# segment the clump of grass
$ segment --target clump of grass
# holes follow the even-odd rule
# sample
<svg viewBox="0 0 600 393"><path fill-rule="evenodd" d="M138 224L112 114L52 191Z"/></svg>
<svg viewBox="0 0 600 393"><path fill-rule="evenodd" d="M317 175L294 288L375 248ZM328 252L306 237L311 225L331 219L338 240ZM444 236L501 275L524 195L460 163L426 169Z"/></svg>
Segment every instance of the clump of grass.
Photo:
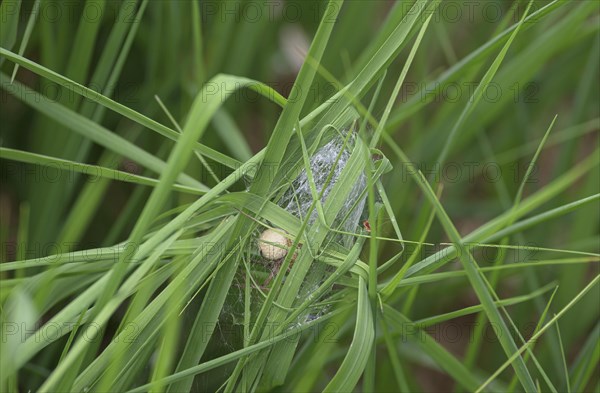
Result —
<svg viewBox="0 0 600 393"><path fill-rule="evenodd" d="M3 96L1 154L3 188L0 192L2 337L0 384L5 391L382 391L585 391L598 388L599 209L598 90L598 4L591 2L503 2L495 19L476 7L457 20L450 17L450 3L437 0L373 4L362 2L298 3L298 19L252 2L261 17L249 18L249 2L161 2L137 1L53 4L72 18L59 23L48 15L50 3L5 1L1 5L0 65ZM275 37L290 26L309 42L300 71ZM265 229L278 231L284 252L260 251L260 235Z"/></svg>

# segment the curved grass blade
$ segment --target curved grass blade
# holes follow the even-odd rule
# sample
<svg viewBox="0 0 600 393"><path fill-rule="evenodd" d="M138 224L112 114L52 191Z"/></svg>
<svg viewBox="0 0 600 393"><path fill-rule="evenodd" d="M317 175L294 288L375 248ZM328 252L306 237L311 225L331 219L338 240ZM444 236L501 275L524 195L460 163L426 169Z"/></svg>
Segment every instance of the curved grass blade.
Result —
<svg viewBox="0 0 600 393"><path fill-rule="evenodd" d="M154 187L160 182L155 179L105 167L96 165L90 165L34 153L7 148L0 147L0 158L21 162L43 166L45 170L52 170L82 173L91 177L92 182L102 178ZM177 184L173 184L172 189L178 191L197 195L201 195L205 193L202 189Z"/></svg>
<svg viewBox="0 0 600 393"><path fill-rule="evenodd" d="M367 285L364 279L360 278L359 281L357 304L356 324L352 342L339 369L325 388L324 392L352 391L356 385L368 362L375 335L374 327L373 312L371 308L367 289Z"/></svg>

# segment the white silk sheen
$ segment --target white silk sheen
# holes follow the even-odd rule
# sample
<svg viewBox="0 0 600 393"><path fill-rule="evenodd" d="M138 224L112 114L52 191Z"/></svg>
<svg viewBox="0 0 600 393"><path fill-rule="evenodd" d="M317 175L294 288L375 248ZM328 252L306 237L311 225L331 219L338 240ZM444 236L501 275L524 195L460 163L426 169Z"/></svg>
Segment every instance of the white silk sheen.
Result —
<svg viewBox="0 0 600 393"><path fill-rule="evenodd" d="M316 151L310 159L310 165L317 192L319 195L325 186L320 202L324 205L331 191L338 180L350 157L353 141L351 137L344 149L344 141L339 135ZM329 223L331 227L347 232L353 233L357 231L364 208L366 197L364 193L366 185L366 178L363 172L352 188L342 208L333 223ZM292 183L292 185L279 203L283 208L300 219L304 219L313 201L309 180L305 168ZM338 235L335 240L342 242L346 247L350 247L354 241L354 237L347 235ZM316 209L313 210L309 219L309 225L318 219ZM326 186L327 179L332 171L331 179ZM336 161L341 150L341 155L336 165Z"/></svg>

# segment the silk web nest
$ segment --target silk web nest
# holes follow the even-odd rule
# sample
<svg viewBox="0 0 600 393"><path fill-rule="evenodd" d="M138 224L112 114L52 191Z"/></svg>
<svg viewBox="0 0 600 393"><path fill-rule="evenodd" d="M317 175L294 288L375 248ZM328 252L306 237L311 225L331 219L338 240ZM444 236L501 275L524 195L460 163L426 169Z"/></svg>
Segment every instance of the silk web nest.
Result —
<svg viewBox="0 0 600 393"><path fill-rule="evenodd" d="M219 322L234 325L241 328L247 313L247 295L251 296L250 314L252 319L257 314L268 293L273 287L273 280L281 270L281 266L292 245L293 237L271 222L265 222L267 229L263 226L256 231L252 245L245 255L243 264L234 279L235 285L239 290L230 292ZM366 218L366 175L363 171L358 176L347 195L339 212L328 226L337 231L330 231L326 234L319 250L312 250L311 257L315 256L306 274L298 291L295 303L300 303L313 296L316 290L335 269L315 255L332 245L340 245L347 249L351 249L357 238L355 234L362 232L362 220ZM360 142L352 126L339 131L324 132L321 139L327 141L309 155L310 170L321 205L325 206L349 161L356 144ZM307 172L303 164L292 180L284 184L285 191L274 198L275 203L302 222L308 220L304 236L320 218L316 209L310 210L313 200L313 195ZM301 324L308 320L316 319L327 312L329 302L319 303L319 299L314 299L315 303L307 312L298 316L296 323ZM282 280L284 284L288 280L296 258L309 245L301 244L296 250ZM304 158L297 152L289 154L288 161L296 163L301 162ZM332 286L327 292L331 297L335 290ZM303 237L301 243L307 240ZM229 340L223 337L224 342Z"/></svg>
<svg viewBox="0 0 600 393"><path fill-rule="evenodd" d="M346 130L345 133L338 133L327 143L315 151L309 160L310 168L317 195L321 195L321 205L324 206L348 162L357 138L351 130ZM327 235L324 244L336 242L348 248L354 243L355 237L351 234L359 231L361 219L364 213L366 197L366 174L361 173L351 189L334 221L328 224L337 231ZM308 218L309 227L319 219L316 208L311 210L313 198L309 176L306 169L302 169L298 176L293 180L287 190L278 202L278 205L296 217L302 222ZM271 271L267 279L261 286L265 287L278 272L282 261L286 256L292 243L291 237L284 231L277 228L263 230L258 237L257 243L259 254L262 258L264 263ZM297 257L297 250L291 262ZM339 234L345 231L347 234Z"/></svg>

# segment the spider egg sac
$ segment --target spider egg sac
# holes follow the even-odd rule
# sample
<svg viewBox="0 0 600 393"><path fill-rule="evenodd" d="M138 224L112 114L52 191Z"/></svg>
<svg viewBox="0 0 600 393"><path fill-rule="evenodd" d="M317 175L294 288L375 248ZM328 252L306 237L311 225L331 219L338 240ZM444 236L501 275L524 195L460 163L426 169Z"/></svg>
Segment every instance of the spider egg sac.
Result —
<svg viewBox="0 0 600 393"><path fill-rule="evenodd" d="M261 255L265 258L273 261L278 260L285 257L288 253L289 241L281 232L284 231L276 231L272 229L266 229L261 235L259 241L259 246Z"/></svg>

